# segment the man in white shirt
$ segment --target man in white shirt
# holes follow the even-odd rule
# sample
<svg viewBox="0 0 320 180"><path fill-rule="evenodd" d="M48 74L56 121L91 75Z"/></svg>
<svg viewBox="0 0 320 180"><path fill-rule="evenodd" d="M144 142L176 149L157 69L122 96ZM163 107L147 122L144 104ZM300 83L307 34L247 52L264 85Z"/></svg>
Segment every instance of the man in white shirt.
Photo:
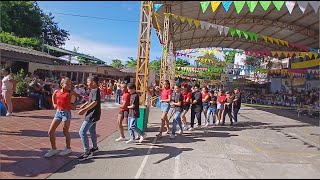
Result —
<svg viewBox="0 0 320 180"><path fill-rule="evenodd" d="M2 92L2 96L4 100L4 102L6 106L7 111L6 116L11 116L13 112L13 108L11 99L12 99L13 94L16 88L16 83L12 76L11 77L11 72L10 68L5 68L4 70L3 68L3 73L4 77L2 80L2 86L1 88Z"/></svg>

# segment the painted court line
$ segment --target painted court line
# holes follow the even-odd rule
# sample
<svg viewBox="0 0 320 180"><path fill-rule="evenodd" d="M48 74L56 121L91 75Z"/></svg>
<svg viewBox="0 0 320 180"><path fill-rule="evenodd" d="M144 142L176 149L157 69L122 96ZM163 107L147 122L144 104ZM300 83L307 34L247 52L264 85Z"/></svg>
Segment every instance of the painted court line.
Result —
<svg viewBox="0 0 320 180"><path fill-rule="evenodd" d="M135 174L135 179L139 179L140 176L143 170L148 159L150 154L151 154L151 153L153 146L154 148L153 143L154 145L157 139L157 137L155 137L154 141L153 141L151 146L150 146L146 155L143 160L143 161L140 166L136 175Z"/></svg>

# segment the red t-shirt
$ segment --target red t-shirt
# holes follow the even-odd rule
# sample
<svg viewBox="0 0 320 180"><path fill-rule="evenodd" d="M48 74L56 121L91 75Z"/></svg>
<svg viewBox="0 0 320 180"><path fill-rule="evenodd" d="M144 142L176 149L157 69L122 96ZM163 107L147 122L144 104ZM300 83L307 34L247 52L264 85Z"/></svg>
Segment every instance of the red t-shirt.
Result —
<svg viewBox="0 0 320 180"><path fill-rule="evenodd" d="M169 95L172 95L172 90L170 88L166 88L162 90L161 95L161 100L165 100L169 99Z"/></svg>
<svg viewBox="0 0 320 180"><path fill-rule="evenodd" d="M226 96L224 95L220 95L222 96L218 96L218 101L220 104L225 103L226 99Z"/></svg>
<svg viewBox="0 0 320 180"><path fill-rule="evenodd" d="M186 105L190 104L190 102L192 98L192 93L190 92L184 92L182 93L183 97L183 104ZM186 102L187 98L189 98L189 102Z"/></svg>
<svg viewBox="0 0 320 180"><path fill-rule="evenodd" d="M202 98L203 102L205 102L204 99L210 94L208 93L202 93ZM208 102L208 101L207 100L207 102Z"/></svg>
<svg viewBox="0 0 320 180"><path fill-rule="evenodd" d="M127 102L125 103L123 108L120 108L120 111L128 111L128 107L130 104L130 98L131 96L129 92L128 91L124 91L122 96L121 97L121 102L122 104L125 100Z"/></svg>
<svg viewBox="0 0 320 180"><path fill-rule="evenodd" d="M57 109L64 110L71 110L71 93L69 92L61 92L61 89L58 89L56 93L56 97Z"/></svg>

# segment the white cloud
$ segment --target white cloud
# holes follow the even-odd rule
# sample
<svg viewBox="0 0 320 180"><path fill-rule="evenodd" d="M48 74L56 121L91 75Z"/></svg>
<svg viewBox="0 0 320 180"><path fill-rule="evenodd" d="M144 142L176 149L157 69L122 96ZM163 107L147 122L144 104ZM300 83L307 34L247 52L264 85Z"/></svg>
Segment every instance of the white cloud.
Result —
<svg viewBox="0 0 320 180"><path fill-rule="evenodd" d="M113 58L114 59L119 59L124 61L124 62L128 60L128 57L136 57L137 55L137 51L138 51L137 47L129 47L119 46L111 44L100 42L95 41L88 39L75 35L70 35L70 40L67 41L64 47L65 49L73 51L74 47L79 47L78 53L88 54L95 57L107 62L107 64L111 64Z"/></svg>

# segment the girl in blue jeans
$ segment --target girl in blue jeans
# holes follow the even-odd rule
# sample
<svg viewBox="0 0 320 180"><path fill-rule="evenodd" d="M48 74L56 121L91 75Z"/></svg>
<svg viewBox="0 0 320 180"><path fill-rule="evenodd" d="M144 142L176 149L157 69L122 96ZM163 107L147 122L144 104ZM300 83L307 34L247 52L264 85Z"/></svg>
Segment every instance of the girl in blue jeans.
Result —
<svg viewBox="0 0 320 180"><path fill-rule="evenodd" d="M217 98L218 97L214 96L214 91L212 91L210 92L209 101L209 106L206 116L206 123L205 127L207 127L210 123L210 116L212 113L213 119L213 126L215 123L216 119L217 103Z"/></svg>

